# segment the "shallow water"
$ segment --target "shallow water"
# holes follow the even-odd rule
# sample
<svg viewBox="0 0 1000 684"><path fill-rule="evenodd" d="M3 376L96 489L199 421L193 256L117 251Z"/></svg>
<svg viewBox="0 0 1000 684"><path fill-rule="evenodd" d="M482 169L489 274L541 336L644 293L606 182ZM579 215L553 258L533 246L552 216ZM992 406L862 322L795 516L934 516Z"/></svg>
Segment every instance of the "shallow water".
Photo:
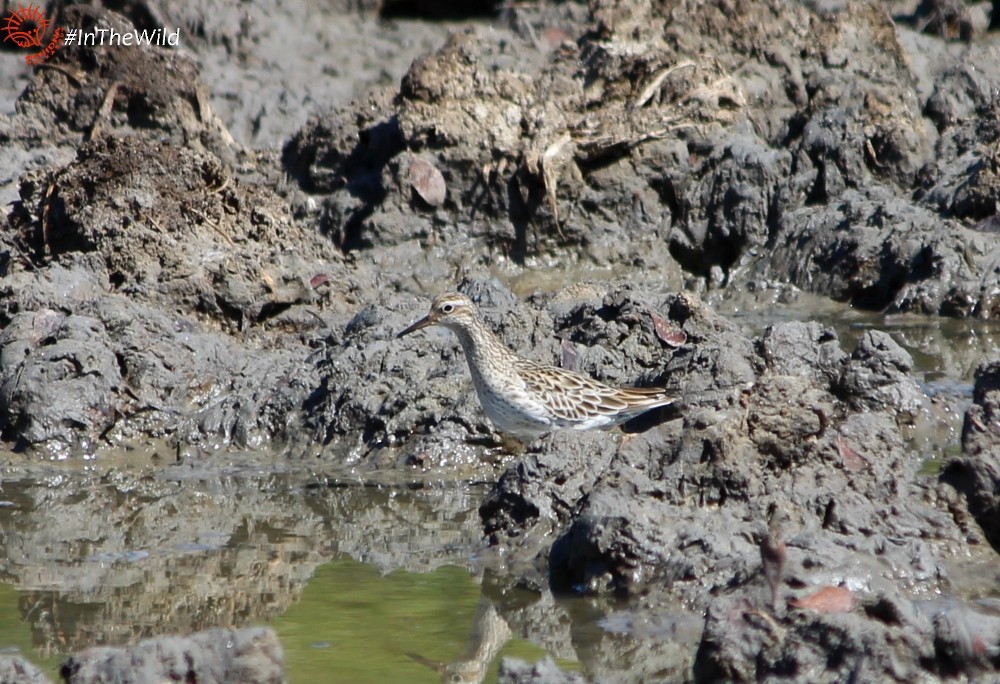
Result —
<svg viewBox="0 0 1000 684"><path fill-rule="evenodd" d="M488 681L495 680L499 658L509 654L537 661L545 651L508 626L500 642L477 655L470 647L492 602L485 597L474 557L480 548L477 505L485 491L482 486L416 489L362 486L326 486L307 473L268 474L264 465L221 474L194 473L181 466L120 471L96 463L84 469L74 466L46 467L47 475L16 479L7 474L0 489L0 538L4 547L0 603L0 652L21 654L46 669L55 680L58 664L74 651L96 644L126 644L147 636L224 626L271 625L283 644L290 682L438 681L447 668L483 667ZM571 658L562 658L562 667L577 667Z"/></svg>
<svg viewBox="0 0 1000 684"><path fill-rule="evenodd" d="M972 402L975 369L983 360L996 357L1000 344L1000 324L996 321L962 320L913 315L887 315L860 310L803 293L797 293L795 304L778 303L770 307L742 307L733 302L719 303L717 310L753 334L759 334L766 326L781 321L815 321L833 328L844 351L851 353L867 330L885 331L912 356L913 363L912 376L929 399L924 408L911 425L903 426L903 433L917 458L926 462L926 472L937 472L943 460L959 452L964 413Z"/></svg>
<svg viewBox="0 0 1000 684"><path fill-rule="evenodd" d="M439 672L473 670L480 666L486 672L486 681L495 681L499 659L510 654L533 662L544 656L544 649L515 634L496 644L495 650L483 649L490 657L476 662L469 642L474 642L482 587L465 567L445 566L425 574L397 570L383 576L374 567L342 556L319 567L298 602L269 624L275 628L284 647L290 682L342 681L347 682L434 682L440 680ZM571 661L561 661L563 668L580 667Z"/></svg>

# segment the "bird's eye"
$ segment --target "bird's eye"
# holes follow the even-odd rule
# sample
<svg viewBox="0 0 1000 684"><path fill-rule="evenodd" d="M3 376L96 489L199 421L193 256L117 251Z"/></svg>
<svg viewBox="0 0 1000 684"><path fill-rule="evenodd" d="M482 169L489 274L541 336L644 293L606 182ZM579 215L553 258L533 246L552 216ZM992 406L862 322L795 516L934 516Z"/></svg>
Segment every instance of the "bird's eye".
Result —
<svg viewBox="0 0 1000 684"><path fill-rule="evenodd" d="M450 303L445 303L441 308L442 312L446 314L450 314L454 309L454 305Z"/></svg>

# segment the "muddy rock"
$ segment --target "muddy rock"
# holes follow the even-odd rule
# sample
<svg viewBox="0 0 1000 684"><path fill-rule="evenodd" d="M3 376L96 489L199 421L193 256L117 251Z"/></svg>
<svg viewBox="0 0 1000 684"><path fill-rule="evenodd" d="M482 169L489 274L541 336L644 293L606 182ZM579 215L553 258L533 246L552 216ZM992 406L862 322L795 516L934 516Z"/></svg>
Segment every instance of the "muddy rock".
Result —
<svg viewBox="0 0 1000 684"><path fill-rule="evenodd" d="M0 659L0 681L21 684L50 684L51 680L37 667L19 656L9 655L2 655Z"/></svg>
<svg viewBox="0 0 1000 684"><path fill-rule="evenodd" d="M799 286L863 307L934 314L991 318L996 294L992 289L983 287L982 278L996 256L996 241L986 234L952 223L946 231L940 230L944 219L919 207L911 206L882 190L863 192L847 190L835 201L816 207L803 208L790 217L786 240L780 241L765 272L770 274L785 273Z"/></svg>
<svg viewBox="0 0 1000 684"><path fill-rule="evenodd" d="M545 564L552 538L579 516L581 503L589 499L600 474L606 471L614 455L607 441L590 435L569 435L555 434L537 453L530 451L502 475L499 481L479 509L486 535L493 543L504 546L509 543L519 548L518 558L513 563L526 565L539 564L525 575L525 581L535 586L546 575ZM558 554L558 546L551 551Z"/></svg>
<svg viewBox="0 0 1000 684"><path fill-rule="evenodd" d="M835 331L829 327L814 323L789 322L783 325L768 327L757 341L755 349L770 371L781 376L805 376L820 384L831 386L840 378L848 357L841 349Z"/></svg>
<svg viewBox="0 0 1000 684"><path fill-rule="evenodd" d="M61 666L60 673L65 684L81 684L120 680L124 677L135 681L192 680L222 684L279 684L285 681L283 652L274 632L266 628L246 628L241 630L215 629L185 637L161 637L145 640L126 648L97 647L85 650L73 656Z"/></svg>
<svg viewBox="0 0 1000 684"><path fill-rule="evenodd" d="M996 306L994 289L982 286L996 257L995 245L968 222L991 218L988 147L975 142L974 127L987 128L982 77L947 86L947 73L963 67L941 47L928 47L877 5L860 5L852 12L813 14L801 6L742 3L663 9L638 3L612 8L593 2L588 20L593 29L548 54L533 44L513 50L476 31L455 34L440 50L415 62L391 101L380 95L376 106L358 107L355 128L341 114L310 125L300 134L286 163L295 170L305 159L312 176L336 178L337 189L313 184L324 196L325 214L346 249L373 249L414 239L527 262L542 255L657 268L666 279L683 278L688 287L743 287L763 281L783 281L867 308L993 318ZM449 192L441 205L416 206L405 178L413 155L422 155L440 171ZM349 162L373 142L377 153L359 167ZM921 66L928 50L940 56L932 70ZM322 126L338 132L324 142Z"/></svg>
<svg viewBox="0 0 1000 684"><path fill-rule="evenodd" d="M920 203L946 216L952 216L979 231L995 231L995 207L990 200L991 192L996 186L995 143L1000 133L996 125L995 104L990 94L1000 78L993 66L998 64L998 56L985 46L973 45L959 60L946 60L947 70L935 82L934 91L927 100L926 113L941 133L935 155L921 171L917 193Z"/></svg>
<svg viewBox="0 0 1000 684"><path fill-rule="evenodd" d="M688 334L688 343L665 361L667 385L679 387L686 403L679 420L662 414L620 446L601 434L565 442L553 439L540 454L531 453L504 475L480 510L486 530L511 563L521 549L538 566L540 549L528 543L536 536L556 535L547 567L553 585L577 590L625 592L654 582L696 605L733 580L747 581L756 574L758 527L769 505L791 503L808 538L814 566L840 567L850 557L850 574L867 583L885 577L909 585L936 584L942 571L927 535L959 549L963 542L944 514L918 501L924 484L910 479L920 464L907 460L897 422L918 392L902 371L909 361L905 353L881 333L864 337L850 358L840 349L832 330L797 323L772 326L755 343L726 325L706 326L712 314L685 298L659 306ZM777 361L767 349L782 339L811 352ZM870 537L846 556L840 545L860 529ZM852 404L851 396L879 396L869 384L887 388L879 402ZM842 390L844 374L864 378L865 388ZM887 569L878 571L865 554L886 558ZM897 534L907 542L890 553L885 546ZM888 519L881 512L888 504L897 514Z"/></svg>
<svg viewBox="0 0 1000 684"><path fill-rule="evenodd" d="M802 607L790 607L788 616L779 622L769 614L754 607L746 597L730 597L714 600L707 613L705 630L694 668L695 681L783 681L797 677L870 680L901 679L927 683L962 673L973 676L992 672L990 646L1000 624L987 610L942 600L911 601L890 590L862 600L842 603L805 602ZM822 592L852 594L848 589L834 592L829 586ZM836 657L830 657L830 643L836 643Z"/></svg>
<svg viewBox="0 0 1000 684"><path fill-rule="evenodd" d="M121 373L106 330L98 319L80 315L65 315L50 308L15 315L0 335L0 363L4 367L0 389L0 406L4 407L5 439L30 443L44 443L53 439L73 444L81 435L88 440L94 440L114 423L114 399L122 384Z"/></svg>
<svg viewBox="0 0 1000 684"><path fill-rule="evenodd" d="M536 663L531 664L519 659L507 657L501 661L498 677L498 682L505 684L520 684L543 683L582 684L587 680L578 673L562 672L552 658L547 657Z"/></svg>
<svg viewBox="0 0 1000 684"><path fill-rule="evenodd" d="M209 153L191 152L187 148L109 136L81 147L73 164L57 172L22 181L22 197L11 221L42 223L29 244L35 254L57 260L64 254L98 252L103 258L110 287L137 299L157 302L162 297L182 311L204 313L221 325L240 329L275 315L299 302L315 300L307 279L324 269L322 241L314 242L318 254L302 257L287 243L304 234L294 226L285 204L261 187L240 182L235 172ZM333 250L326 250L325 256L333 261Z"/></svg>
<svg viewBox="0 0 1000 684"><path fill-rule="evenodd" d="M913 367L912 357L894 341L890 335L881 331L870 331L862 337L844 369L843 373L833 387L834 392L845 398L855 407L864 407L875 410L895 411L899 417L908 417L912 419L926 402L926 397L917 386L910 373Z"/></svg>
<svg viewBox="0 0 1000 684"><path fill-rule="evenodd" d="M410 211L412 196L400 171L400 161L396 158L405 149L397 118L391 112L391 93L382 90L366 98L366 108L346 107L314 117L286 143L282 152L282 162L308 193L326 196L319 214L320 227L344 252L377 245L386 246L428 236L428 212Z"/></svg>
<svg viewBox="0 0 1000 684"><path fill-rule="evenodd" d="M342 274L338 251L316 234L295 224L287 204L208 152L138 138L105 136L81 146L74 161L65 168L29 174L21 182L21 199L7 218L19 236L21 259L9 261L2 288L6 295L1 402L4 438L20 446L91 447L96 439L177 434L182 440L198 439L198 435L236 444L260 444L280 435L294 436L291 420L316 387L309 378L292 369L303 368L310 353L301 336L324 328L323 313L351 284ZM67 387L50 383L45 378L58 378L60 383L75 382L73 393ZM270 390L264 390L260 378L268 378ZM61 386L58 398L48 393Z"/></svg>
<svg viewBox="0 0 1000 684"><path fill-rule="evenodd" d="M148 137L165 138L178 145L212 149L219 155L234 151L234 141L221 121L213 112L209 103L210 88L200 79L195 61L173 49L146 45L117 46L113 48L77 45L60 47L47 65L55 68L39 69L17 102L17 114L41 124L47 134L46 142L78 141L81 134L87 139L95 139L108 131L126 129ZM135 28L128 19L109 11L87 6L70 6L58 20L83 30L128 33Z"/></svg>

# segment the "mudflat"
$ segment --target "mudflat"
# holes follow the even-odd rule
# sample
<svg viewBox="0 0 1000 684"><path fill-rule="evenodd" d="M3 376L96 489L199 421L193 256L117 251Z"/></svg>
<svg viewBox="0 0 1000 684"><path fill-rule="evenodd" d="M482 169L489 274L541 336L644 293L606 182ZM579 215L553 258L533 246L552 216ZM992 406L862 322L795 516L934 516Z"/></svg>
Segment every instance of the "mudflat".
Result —
<svg viewBox="0 0 1000 684"><path fill-rule="evenodd" d="M457 18L435 3L139 3L122 13L76 4L47 19L78 36L29 69L23 57L41 51L4 44L0 129L0 421L5 479L83 482L70 464L124 457L156 461L155 487L185 485L170 468L223 472L242 454L268 452L268 470L341 486L472 488L479 535L460 535L498 597L513 586L538 593L536 607L496 600L483 615L551 643L573 643L573 625L538 607L562 594L618 599L620 610L603 628L632 638L627 659L611 641L591 647L579 673L505 660L503 680L867 681L989 677L1000 664L1000 617L964 567L987 567L1000 548L1000 330L1000 223L997 219L1000 62L988 3L636 2L484 4ZM457 288L474 300L489 326L516 353L616 384L664 387L680 400L609 433L559 433L512 452L479 407L457 340L445 333L397 338L439 292ZM206 632L175 651L237 639L261 681L281 680L280 647L269 632ZM45 489L25 488L26 531L50 535L54 520L82 515L77 501L42 507ZM180 45L87 45L79 36L112 31L179 31ZM66 677L100 677L89 658L124 663L150 644L126 655L84 651ZM6 577L46 564L7 552ZM93 525L125 525L93 498ZM46 544L18 537L25 554ZM150 485L124 467L117 478Z"/></svg>

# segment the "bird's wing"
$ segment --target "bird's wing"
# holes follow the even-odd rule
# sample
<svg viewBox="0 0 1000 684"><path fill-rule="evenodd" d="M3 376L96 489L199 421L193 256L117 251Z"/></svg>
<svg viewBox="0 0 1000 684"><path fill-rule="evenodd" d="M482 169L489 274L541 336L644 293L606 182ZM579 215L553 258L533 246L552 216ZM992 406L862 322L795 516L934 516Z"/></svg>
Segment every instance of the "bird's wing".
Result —
<svg viewBox="0 0 1000 684"><path fill-rule="evenodd" d="M543 365L521 359L518 373L525 385L526 390L542 398L555 418L566 421L578 421L601 415L614 416L633 409L646 408L668 404L673 400L660 388L635 388L623 389L612 387L583 375L553 366Z"/></svg>

